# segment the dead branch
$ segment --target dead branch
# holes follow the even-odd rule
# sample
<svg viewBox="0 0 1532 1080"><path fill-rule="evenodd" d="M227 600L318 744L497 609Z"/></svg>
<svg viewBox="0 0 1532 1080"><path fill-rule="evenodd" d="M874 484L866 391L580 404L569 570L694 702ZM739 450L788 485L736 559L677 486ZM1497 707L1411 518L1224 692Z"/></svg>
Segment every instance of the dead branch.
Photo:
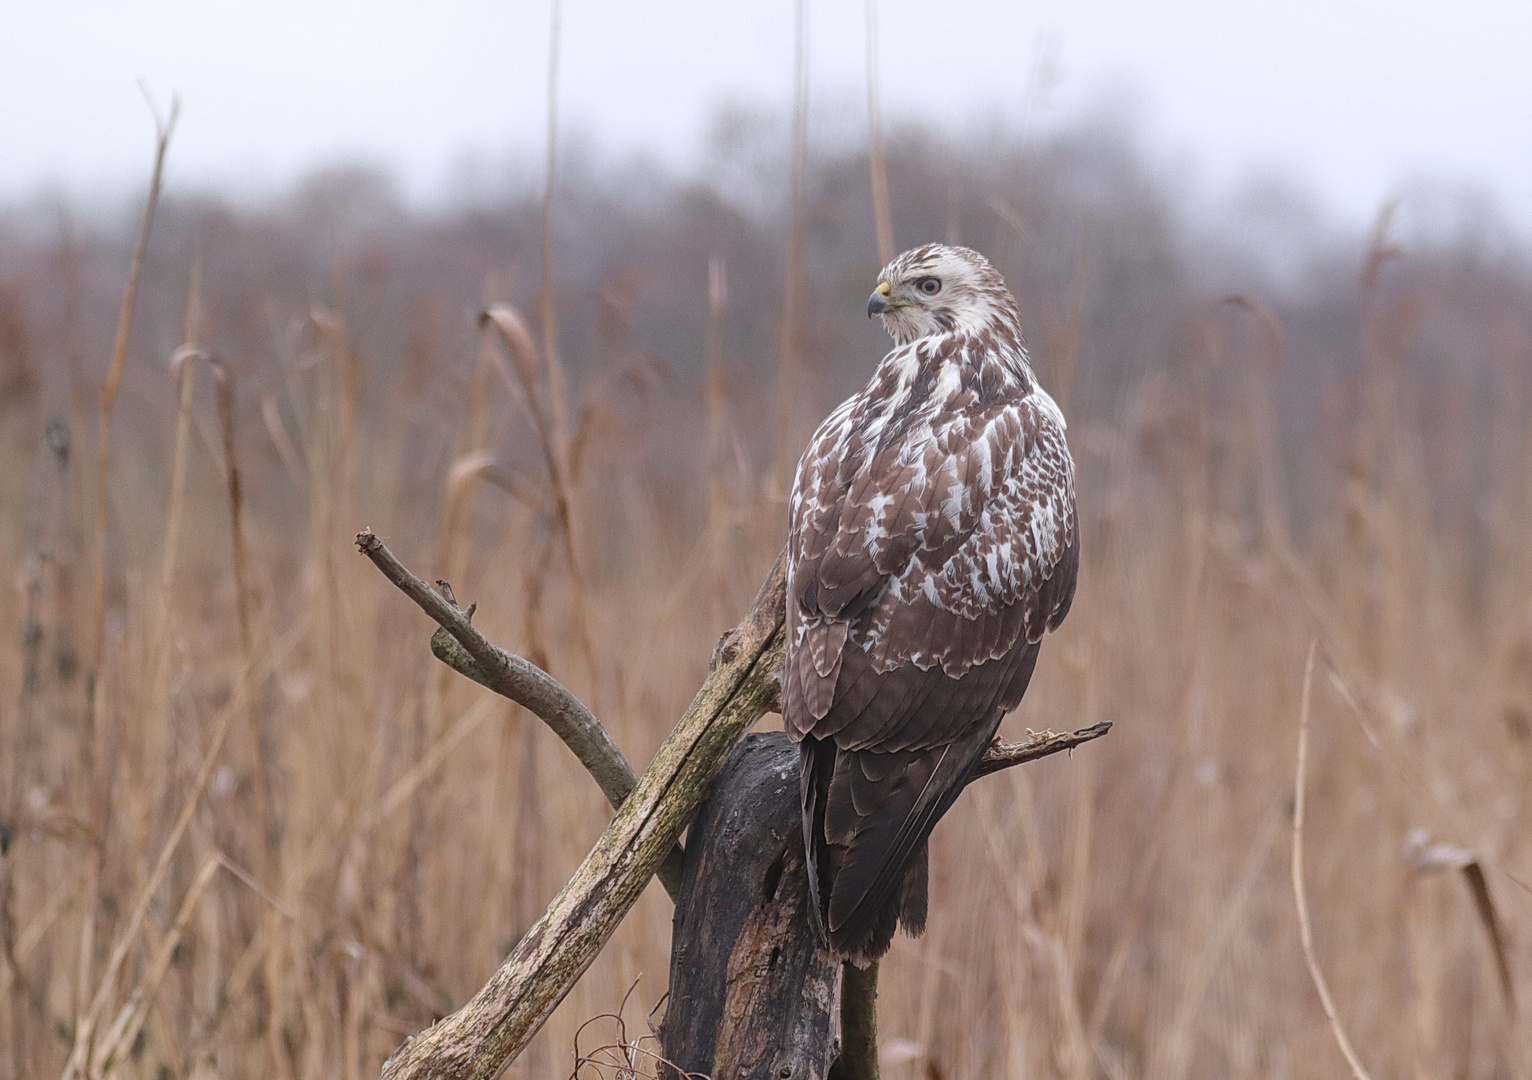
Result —
<svg viewBox="0 0 1532 1080"><path fill-rule="evenodd" d="M469 614L448 601L408 570L369 529L357 534L357 548L373 562L388 579L452 636L478 667L477 673L469 676L529 709L552 728L580 759L614 807L619 806L637 783L637 774L595 716L555 678L525 659L496 647L471 624Z"/></svg>
<svg viewBox="0 0 1532 1080"><path fill-rule="evenodd" d="M479 993L463 1008L405 1044L385 1066L384 1080L489 1080L525 1046L599 952L634 903L702 801L742 733L766 712L776 693L772 678L781 659L786 563L780 556L745 618L718 653L711 672L687 710L583 864ZM357 543L394 582L450 631L484 670L499 677L513 657L490 648L459 612L402 569L370 533L363 533ZM545 674L534 668L534 684L546 695Z"/></svg>
<svg viewBox="0 0 1532 1080"><path fill-rule="evenodd" d="M637 783L637 774L595 715L556 679L526 659L496 647L470 621L472 607L465 613L408 570L369 529L356 534L357 548L447 633L462 652L433 637L432 650L438 658L473 680L529 709L555 731L590 773L614 808L619 807Z"/></svg>
<svg viewBox="0 0 1532 1080"><path fill-rule="evenodd" d="M466 611L459 608L447 587L443 596L412 573L369 529L356 535L357 548L392 582L440 626L431 639L432 653L445 664L483 686L527 708L559 736L594 779L614 809L618 809L639 781L635 769L591 710L556 679L526 659L492 644L471 622L473 605ZM673 899L680 886L682 852L678 845L663 861L657 875Z"/></svg>
<svg viewBox="0 0 1532 1080"><path fill-rule="evenodd" d="M636 783L632 768L591 711L542 669L491 644L471 623L472 608L461 610L444 582L441 595L403 566L374 534L366 530L357 536L358 547L399 588L441 626L432 639L433 655L462 674L533 711L559 734L596 779L618 812L584 863L483 989L459 1011L407 1043L385 1066L384 1080L458 1080L493 1077L525 1046L600 950L662 863L672 899L679 894L682 864L677 838L705 797L740 737L759 717L778 708L776 674L781 661L785 595L785 552L777 561L743 622L715 650L708 678L646 772ZM852 1027L857 1037L846 1045L839 1067L857 1076L876 1076L876 971L849 978ZM983 757L975 778L1072 748L1105 734L1112 725L1104 723L1069 734L1046 732L1021 743L994 742Z"/></svg>
<svg viewBox="0 0 1532 1080"><path fill-rule="evenodd" d="M1110 720L1070 733L1055 734L1051 732L1033 733L1027 741L1019 743L1006 742L997 738L986 751L973 776L974 780L1011 767L1072 749L1106 734L1112 727Z"/></svg>

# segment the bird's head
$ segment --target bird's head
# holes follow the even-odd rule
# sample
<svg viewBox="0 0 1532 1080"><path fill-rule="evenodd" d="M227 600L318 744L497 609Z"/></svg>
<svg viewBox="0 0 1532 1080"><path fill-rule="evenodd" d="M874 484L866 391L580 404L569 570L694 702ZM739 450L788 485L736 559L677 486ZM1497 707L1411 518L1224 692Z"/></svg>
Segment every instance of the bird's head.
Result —
<svg viewBox="0 0 1532 1080"><path fill-rule="evenodd" d="M867 304L868 317L880 316L887 333L900 345L934 334L967 329L979 329L999 321L1016 322L1015 303L1001 276L983 256L968 248L931 243L899 254L881 271L878 283Z"/></svg>

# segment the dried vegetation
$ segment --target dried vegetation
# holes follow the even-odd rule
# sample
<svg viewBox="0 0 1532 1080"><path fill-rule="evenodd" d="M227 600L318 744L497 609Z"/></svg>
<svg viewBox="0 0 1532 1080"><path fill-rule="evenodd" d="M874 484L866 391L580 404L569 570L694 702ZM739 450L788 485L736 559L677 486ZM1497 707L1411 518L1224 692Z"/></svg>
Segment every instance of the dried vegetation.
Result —
<svg viewBox="0 0 1532 1080"><path fill-rule="evenodd" d="M61 1076L88 1021L84 1070L125 1077L355 1078L476 989L593 843L610 811L590 780L540 724L432 660L425 621L351 550L352 535L370 525L410 564L451 581L486 633L546 666L594 707L635 764L645 763L700 681L717 634L735 621L782 543L786 512L772 463L868 372L882 344L859 314L878 261L864 157L813 154L803 181L801 279L786 284L786 219L760 209L787 173L739 121L722 126L708 184L571 172L554 213L560 378L548 378L540 197L508 197L426 217L403 210L374 177L336 173L259 212L167 197L148 249L104 469L93 444L128 259L113 227L39 229L36 214L0 219L0 560L14 585L0 600L0 1077ZM1120 140L1088 130L968 148L907 131L886 146L897 239L955 238L988 251L1020 296L1039 372L1070 415L1085 532L1079 599L1008 731L1115 723L1110 739L976 785L935 834L931 929L882 965L884 1075L902 1077L1238 1078L1338 1075L1344 1066L1305 963L1288 862L1300 696L1312 641L1304 853L1312 949L1361 1064L1375 1077L1510 1077L1532 1071L1532 485L1532 278L1522 254L1385 220L1371 241L1337 240L1282 291L1191 237L1190 213ZM645 1015L664 993L671 907L657 884L508 1076L536 1078L643 1071ZM792 397L777 402L784 289L798 288ZM99 585L92 513L98 479L105 493ZM613 1024L629 1056L588 1049Z"/></svg>

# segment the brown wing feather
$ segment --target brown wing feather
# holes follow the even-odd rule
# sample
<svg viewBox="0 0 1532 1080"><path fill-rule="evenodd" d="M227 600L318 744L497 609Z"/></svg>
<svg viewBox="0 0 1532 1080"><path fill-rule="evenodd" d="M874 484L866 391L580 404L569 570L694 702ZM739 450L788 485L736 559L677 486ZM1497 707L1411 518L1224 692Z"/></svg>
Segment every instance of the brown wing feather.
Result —
<svg viewBox="0 0 1532 1080"><path fill-rule="evenodd" d="M910 412L907 387L873 387L831 414L803 458L793 494L788 593L788 644L782 698L785 727L802 742L804 827L816 913L834 949L854 959L868 960L884 952L898 920L915 929L924 924L924 845L932 829L962 789L1003 717L1023 696L1044 630L1058 625L1072 598L1079 553L1070 462L1057 409L1025 379L1007 381L984 374L985 401L966 390L940 407ZM932 375L924 392L944 383Z"/></svg>
<svg viewBox="0 0 1532 1080"><path fill-rule="evenodd" d="M830 740L804 739L804 754L814 762L804 772L814 789L805 796L806 824L813 822L814 836L809 842L820 880L833 883L816 906L830 942L844 956L873 959L887 949L896 920L915 932L925 924L924 864L909 870L935 825L959 795L995 733L1004 712L997 701L1020 696L1035 664L1037 645L1029 645L1014 658L985 666L1006 671L953 679L938 672L927 676L929 682L946 681L946 692L927 695L927 709L950 708L987 717L961 737L931 748L890 752L845 750Z"/></svg>

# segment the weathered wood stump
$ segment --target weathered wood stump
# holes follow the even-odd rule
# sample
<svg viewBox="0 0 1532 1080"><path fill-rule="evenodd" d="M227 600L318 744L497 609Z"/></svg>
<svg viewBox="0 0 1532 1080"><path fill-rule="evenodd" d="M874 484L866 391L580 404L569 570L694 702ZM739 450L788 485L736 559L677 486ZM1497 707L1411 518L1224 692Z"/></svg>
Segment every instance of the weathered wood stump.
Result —
<svg viewBox="0 0 1532 1080"><path fill-rule="evenodd" d="M823 1080L836 1056L835 1024L841 965L820 945L812 929L799 804L798 749L782 732L749 735L736 747L688 835L684 874L674 919L669 995L660 1034L668 1078L697 1072L721 1080Z"/></svg>

